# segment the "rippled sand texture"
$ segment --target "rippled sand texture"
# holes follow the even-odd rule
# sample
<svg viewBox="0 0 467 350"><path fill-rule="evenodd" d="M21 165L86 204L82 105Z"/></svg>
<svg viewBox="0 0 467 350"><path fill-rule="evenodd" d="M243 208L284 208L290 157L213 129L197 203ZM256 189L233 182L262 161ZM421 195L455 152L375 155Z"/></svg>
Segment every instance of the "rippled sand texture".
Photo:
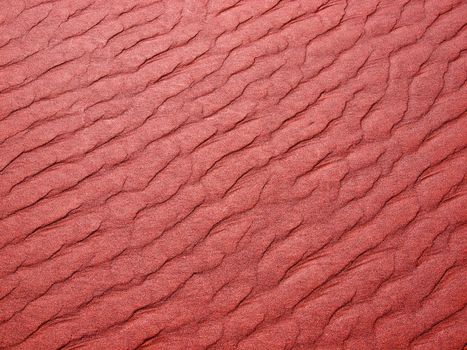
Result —
<svg viewBox="0 0 467 350"><path fill-rule="evenodd" d="M457 0L207 0L95 0L0 0L0 348L41 350L64 349L126 350L139 348L168 350L227 349L257 350L308 349L335 350L462 349L467 342L467 180L467 1Z"/></svg>

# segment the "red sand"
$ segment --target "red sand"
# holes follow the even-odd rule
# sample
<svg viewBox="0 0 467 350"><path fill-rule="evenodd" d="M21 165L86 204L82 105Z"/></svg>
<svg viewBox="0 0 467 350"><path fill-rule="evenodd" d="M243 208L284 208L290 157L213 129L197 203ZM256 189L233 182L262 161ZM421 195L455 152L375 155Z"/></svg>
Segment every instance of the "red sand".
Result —
<svg viewBox="0 0 467 350"><path fill-rule="evenodd" d="M0 349L268 349L462 349L467 341L467 197L466 193L467 153L467 1L457 0L267 0L231 1L59 0L2 0L0 10Z"/></svg>

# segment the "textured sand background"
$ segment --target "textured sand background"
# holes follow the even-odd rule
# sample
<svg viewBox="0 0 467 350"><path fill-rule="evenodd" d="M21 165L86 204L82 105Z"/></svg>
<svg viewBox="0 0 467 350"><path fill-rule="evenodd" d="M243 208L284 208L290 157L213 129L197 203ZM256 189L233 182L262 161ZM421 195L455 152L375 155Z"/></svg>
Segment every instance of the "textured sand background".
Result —
<svg viewBox="0 0 467 350"><path fill-rule="evenodd" d="M0 349L66 349L241 349L262 350L291 349L463 349L467 341L467 179L467 0L185 0L58 0L0 0Z"/></svg>

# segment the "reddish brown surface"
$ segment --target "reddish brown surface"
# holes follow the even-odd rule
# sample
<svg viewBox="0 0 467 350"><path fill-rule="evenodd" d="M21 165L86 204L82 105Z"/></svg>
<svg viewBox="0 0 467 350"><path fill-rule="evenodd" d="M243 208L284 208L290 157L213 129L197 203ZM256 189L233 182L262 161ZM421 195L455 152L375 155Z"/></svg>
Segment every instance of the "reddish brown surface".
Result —
<svg viewBox="0 0 467 350"><path fill-rule="evenodd" d="M273 0L225 1L83 0L39 1L2 0L0 9L0 348L4 349L270 349L462 349L467 340L466 248L467 86L467 1L457 0Z"/></svg>

